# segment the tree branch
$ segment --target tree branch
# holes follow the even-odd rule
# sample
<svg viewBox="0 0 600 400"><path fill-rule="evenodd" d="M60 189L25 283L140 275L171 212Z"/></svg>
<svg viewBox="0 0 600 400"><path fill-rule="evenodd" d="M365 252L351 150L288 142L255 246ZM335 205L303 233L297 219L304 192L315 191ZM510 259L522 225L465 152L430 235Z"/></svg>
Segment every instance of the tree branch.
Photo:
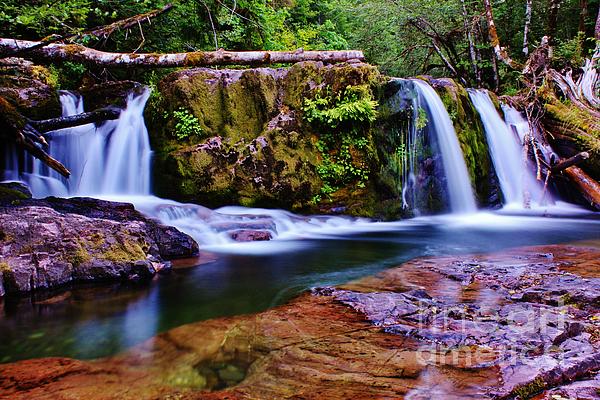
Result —
<svg viewBox="0 0 600 400"><path fill-rule="evenodd" d="M90 123L101 122L108 120L113 120L118 118L120 114L118 110L110 108L106 108L70 116L37 121L29 121L30 125L34 127L38 132L44 133L50 131L72 127Z"/></svg>
<svg viewBox="0 0 600 400"><path fill-rule="evenodd" d="M169 3L162 8L145 13L139 14L113 23L105 26L96 27L87 31L59 36L53 36L48 39L41 40L33 46L22 47L13 49L11 52L0 54L0 58L13 57L24 57L25 54L42 48L54 43L62 42L66 40L83 37L89 35L99 37L108 38L116 29L128 29L143 22L149 22L151 19L168 11L172 8L172 4Z"/></svg>

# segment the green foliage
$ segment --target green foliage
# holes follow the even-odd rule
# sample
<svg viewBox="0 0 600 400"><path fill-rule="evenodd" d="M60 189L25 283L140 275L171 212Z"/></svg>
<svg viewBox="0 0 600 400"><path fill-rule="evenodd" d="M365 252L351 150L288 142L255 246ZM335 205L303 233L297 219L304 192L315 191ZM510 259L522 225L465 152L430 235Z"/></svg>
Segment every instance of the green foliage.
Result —
<svg viewBox="0 0 600 400"><path fill-rule="evenodd" d="M578 32L578 34L573 38L558 42L554 50L554 63L560 66L568 65L577 68L582 66L586 55L586 51L585 47L586 39L584 32ZM594 41L593 37L588 39L589 40Z"/></svg>
<svg viewBox="0 0 600 400"><path fill-rule="evenodd" d="M185 140L194 136L202 136L203 131L199 121L190 111L182 107L172 112L170 116L168 112L164 114L165 119L173 118L175 122L174 136L179 140Z"/></svg>
<svg viewBox="0 0 600 400"><path fill-rule="evenodd" d="M417 118L415 122L415 126L417 130L420 130L426 127L428 123L428 119L426 111L422 108L419 108Z"/></svg>
<svg viewBox="0 0 600 400"><path fill-rule="evenodd" d="M305 49L348 49L341 27L335 22L339 10L332 1L303 0L287 1L259 0L172 0L173 7L171 11L154 19L151 28L142 27L145 39L142 51L168 52L198 50L214 50L219 47L234 50L262 49L271 50L293 50L301 47ZM53 34L78 33L90 28L103 25L164 6L167 0L57 0L53 2L7 0L0 2L0 34L4 37L14 37L26 39L38 39ZM107 40L85 36L77 40L81 43L116 51L130 51L138 47L142 39L138 28L114 32Z"/></svg>
<svg viewBox="0 0 600 400"><path fill-rule="evenodd" d="M331 128L336 128L341 124L345 122L374 122L378 114L376 110L378 103L369 94L367 85L360 86L349 86L342 92L338 94L325 93L325 94L317 93L313 99L307 98L304 102L303 110L305 114L305 118L309 123L317 122Z"/></svg>
<svg viewBox="0 0 600 400"><path fill-rule="evenodd" d="M304 119L323 132L315 145L321 156L322 162L317 166L316 171L323 183L320 193L312 199L317 204L324 196L328 197L345 185L355 182L358 188L365 188L370 175L369 161L371 150L369 144L370 124L376 119L378 103L373 99L368 87L364 86L349 86L338 93L332 93L331 88L326 88L319 91L311 98L306 98L303 105Z"/></svg>

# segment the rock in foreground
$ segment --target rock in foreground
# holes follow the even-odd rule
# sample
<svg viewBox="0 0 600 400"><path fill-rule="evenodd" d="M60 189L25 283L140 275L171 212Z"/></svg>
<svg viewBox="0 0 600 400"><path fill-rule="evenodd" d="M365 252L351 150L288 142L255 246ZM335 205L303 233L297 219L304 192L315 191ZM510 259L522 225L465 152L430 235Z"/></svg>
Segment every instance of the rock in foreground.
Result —
<svg viewBox="0 0 600 400"><path fill-rule="evenodd" d="M376 276L362 279L339 288L319 288L285 305L256 315L217 319L183 326L164 333L121 355L89 362L57 358L24 361L0 366L0 398L21 399L57 398L120 399L387 399L524 399L597 398L600 387L598 373L600 366L598 308L600 284L600 251L570 246L546 246L483 256L464 256L415 260Z"/></svg>
<svg viewBox="0 0 600 400"><path fill-rule="evenodd" d="M26 199L0 203L0 295L22 293L40 289L48 289L74 282L113 280L133 280L148 279L159 271L169 268L167 260L180 257L190 257L197 254L198 246L190 237L172 228L145 217L130 204L82 198L68 199L48 198L43 200Z"/></svg>

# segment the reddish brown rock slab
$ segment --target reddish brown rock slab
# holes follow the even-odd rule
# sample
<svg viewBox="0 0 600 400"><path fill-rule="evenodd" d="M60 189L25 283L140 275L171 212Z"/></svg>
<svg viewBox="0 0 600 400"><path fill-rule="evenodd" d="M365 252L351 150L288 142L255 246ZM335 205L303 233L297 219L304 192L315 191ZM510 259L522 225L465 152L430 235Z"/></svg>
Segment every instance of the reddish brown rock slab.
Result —
<svg viewBox="0 0 600 400"><path fill-rule="evenodd" d="M323 288L302 295L288 304L254 315L218 319L186 325L166 332L120 355L88 362L60 359L43 359L0 365L0 399L410 399L442 399L527 398L593 394L600 365L598 317L600 310L594 301L599 279L594 277L599 250L570 246L545 246L488 255L474 255L415 260L375 276L363 279L340 288ZM564 295L564 287L576 294L576 306L558 303L557 298ZM585 271L586 277L576 275L573 271ZM538 296L525 296L533 289Z"/></svg>

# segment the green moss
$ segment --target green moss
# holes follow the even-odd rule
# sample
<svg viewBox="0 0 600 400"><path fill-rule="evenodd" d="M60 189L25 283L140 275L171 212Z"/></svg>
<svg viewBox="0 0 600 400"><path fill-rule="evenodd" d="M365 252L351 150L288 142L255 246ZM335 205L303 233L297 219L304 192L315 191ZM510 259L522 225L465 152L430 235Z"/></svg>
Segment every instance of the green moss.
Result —
<svg viewBox="0 0 600 400"><path fill-rule="evenodd" d="M71 253L67 255L67 261L71 263L73 267L77 267L92 260L92 257L86 249L80 245L76 250Z"/></svg>
<svg viewBox="0 0 600 400"><path fill-rule="evenodd" d="M24 200L29 198L29 196L24 193L20 191L0 186L0 201L5 201Z"/></svg>
<svg viewBox="0 0 600 400"><path fill-rule="evenodd" d="M383 79L376 68L368 65L346 65L324 66L320 63L307 62L294 65L286 72L270 69L260 69L216 71L205 69L178 72L168 76L159 84L162 97L152 106L157 111L148 111L149 128L155 153L155 189L160 195L213 207L236 203L251 206L279 207L301 211L317 211L310 200L323 189L323 180L318 176L317 167L323 164L324 153L315 150L315 144L331 130L307 122L303 117L304 97L314 96L318 87L327 87L335 94L343 92L348 87L358 87L373 99ZM376 198L369 193L377 189L367 181L378 171L378 151L369 121L354 138L351 124L335 129L342 136L333 139L332 143L340 139L349 162L344 163L346 170L354 174L356 179L343 180L338 186L352 188L360 182L361 191L343 190L337 198L338 203L327 203L332 206L352 207L372 215L373 206L364 206L366 198ZM221 137L208 145L197 146L194 139L185 143L175 140L171 134L173 119L152 122L152 118L183 106L197 118L206 136ZM273 126L269 126L269 121L284 121ZM353 140L344 142L342 135ZM263 148L265 137L269 145ZM332 145L333 154L338 148Z"/></svg>
<svg viewBox="0 0 600 400"><path fill-rule="evenodd" d="M12 270L8 263L4 262L0 262L0 273L8 273L12 272Z"/></svg>
<svg viewBox="0 0 600 400"><path fill-rule="evenodd" d="M512 393L516 396L523 400L527 400L532 398L536 395L542 392L546 386L545 382L539 377L534 380L528 384L522 385L514 389Z"/></svg>
<svg viewBox="0 0 600 400"><path fill-rule="evenodd" d="M99 256L102 258L112 262L132 262L146 259L146 253L140 243L126 239L118 243L113 244Z"/></svg>
<svg viewBox="0 0 600 400"><path fill-rule="evenodd" d="M553 88L549 85L544 85L538 91L538 95L545 100L544 108L546 112L545 120L546 128L551 133L550 137L557 141L558 146L562 148L567 148L563 152L565 156L578 152L586 151L591 153L590 158L580 165L594 178L600 180L600 123L597 118L585 110L577 106L573 106L567 101L562 101L555 96Z"/></svg>

